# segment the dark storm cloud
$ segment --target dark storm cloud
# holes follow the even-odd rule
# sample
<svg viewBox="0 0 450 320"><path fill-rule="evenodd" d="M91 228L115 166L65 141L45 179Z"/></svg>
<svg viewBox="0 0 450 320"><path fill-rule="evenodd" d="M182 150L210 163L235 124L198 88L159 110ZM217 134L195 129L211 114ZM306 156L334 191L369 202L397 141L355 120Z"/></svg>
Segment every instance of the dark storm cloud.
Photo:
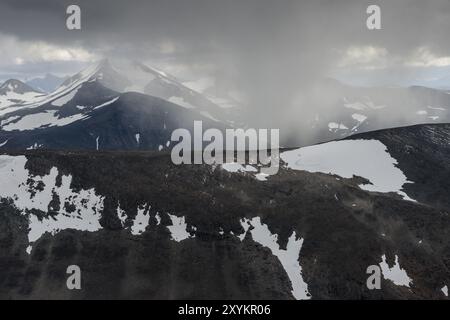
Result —
<svg viewBox="0 0 450 320"><path fill-rule="evenodd" d="M38 39L60 43L79 40L90 46L113 44L120 47L121 43L133 45L138 49L140 43L170 39L190 50L197 48L200 56L205 52L201 50L213 49L215 45L227 45L230 50L256 48L262 50L270 48L274 44L282 45L281 49L297 48L301 45L297 41L309 41L307 45L344 45L362 43L370 43L388 47L394 51L408 50L420 43L430 45L440 50L447 50L450 45L446 39L450 25L450 3L446 0L397 0L393 1L327 0L304 1L294 0L150 0L109 1L104 0L1 0L0 23L0 31L18 36L22 39ZM82 8L83 20L83 30L79 32L70 32L65 29L65 10L69 4L78 4ZM382 7L383 30L374 32L365 29L365 8L370 4L378 4ZM309 48L303 45L305 51Z"/></svg>

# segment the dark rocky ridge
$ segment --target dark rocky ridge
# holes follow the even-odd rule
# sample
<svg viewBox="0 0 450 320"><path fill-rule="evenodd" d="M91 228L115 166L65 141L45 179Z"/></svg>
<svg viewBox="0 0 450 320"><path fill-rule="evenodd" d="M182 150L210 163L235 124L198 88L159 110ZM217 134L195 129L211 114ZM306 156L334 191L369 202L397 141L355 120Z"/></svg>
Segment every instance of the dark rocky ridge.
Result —
<svg viewBox="0 0 450 320"><path fill-rule="evenodd" d="M432 124L428 125L419 125L404 127L381 130L355 135L346 139L375 139L380 141L387 147L388 151L398 162L398 166L413 183L404 185L404 190L414 198L420 202L429 204L435 207L449 210L450 206L450 124Z"/></svg>
<svg viewBox="0 0 450 320"><path fill-rule="evenodd" d="M2 201L0 213L0 298L62 298L215 299L292 299L290 281L277 258L247 235L242 243L235 235L243 234L239 219L259 216L273 234L277 234L282 248L293 231L304 240L299 259L305 281L314 299L438 299L446 298L439 289L450 283L450 239L449 208L444 200L432 201L448 197L448 179L435 180L441 187L418 203L401 200L398 195L365 192L358 187L359 178L337 180L335 176L283 169L264 183L257 181L250 174L235 174L206 165L174 166L168 154L147 152L106 152L34 151L25 153L28 159L27 167L33 174L47 174L54 165L60 173L73 175L72 188L81 189L95 188L97 193L105 196L105 209L100 220L103 229L93 233L70 230L61 231L54 236L46 234L37 241L30 256L25 253L27 221L6 200ZM367 290L366 285L366 267L380 262L384 253L391 267L396 254L413 281L411 288L396 286L388 280L382 280L382 290ZM116 210L118 200L128 216L125 227L129 226L136 215L138 205L151 204L149 225L142 235L134 236L118 222ZM401 145L406 138L411 143L426 128L401 129L371 134L364 138L381 137L391 151L396 149L395 136ZM171 222L165 212L185 217L193 238L178 242L172 241L166 226ZM82 268L82 291L66 290L66 267L76 263ZM416 152L413 159L426 159L436 164L446 152L445 148L440 152ZM409 178L413 168L407 155L399 159L399 166ZM161 213L161 225L156 225L155 212ZM434 126L436 130L448 130L448 125ZM450 166L445 161L440 164L448 171Z"/></svg>

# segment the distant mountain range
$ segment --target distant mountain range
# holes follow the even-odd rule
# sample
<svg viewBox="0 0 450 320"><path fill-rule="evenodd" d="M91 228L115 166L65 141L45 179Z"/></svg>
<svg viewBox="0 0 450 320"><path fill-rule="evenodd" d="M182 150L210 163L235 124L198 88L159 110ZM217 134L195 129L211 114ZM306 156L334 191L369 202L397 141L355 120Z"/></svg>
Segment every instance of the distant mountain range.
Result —
<svg viewBox="0 0 450 320"><path fill-rule="evenodd" d="M221 129L231 126L234 122L228 109L221 108L197 93L168 76L144 66L133 64L143 75L148 82L145 86L138 87L139 81L131 88L131 81L117 71L105 60L67 79L52 93L45 95L41 93L26 93L26 99L18 100L5 99L0 110L0 147L7 149L26 149L33 148L125 150L136 149L161 150L170 147L170 136L173 130L180 128L192 130L194 120L202 120L206 129L211 127ZM138 91L155 92L149 96ZM21 93L14 91L15 96Z"/></svg>
<svg viewBox="0 0 450 320"><path fill-rule="evenodd" d="M165 148L171 132L178 127L192 130L193 120L204 120L207 128L243 128L254 127L253 119L243 117L245 107L238 102L202 94L187 87L173 76L137 62L114 62L104 60L67 79L55 90L48 94L36 90L17 80L10 80L4 83L0 90L0 149L14 149L43 148L128 150L133 149L159 150ZM327 99L311 100L309 112L293 110L293 115L289 116L290 128L286 130L285 123L274 120L274 127L280 129L282 146L307 145L346 137L358 133L381 129L425 123L450 123L450 94L444 91L422 87L396 88L383 87L365 88L352 87L330 79L317 84L318 91ZM48 75L47 79L56 79ZM294 123L297 130L291 128Z"/></svg>
<svg viewBox="0 0 450 320"><path fill-rule="evenodd" d="M17 110L33 101L38 101L44 98L45 94L42 92L38 91L18 80L11 79L6 81L0 85L0 114L2 114L2 110L9 110L7 111ZM8 108L12 107L12 109Z"/></svg>
<svg viewBox="0 0 450 320"><path fill-rule="evenodd" d="M404 88L400 87L352 87L330 79L319 84L320 91L326 96L326 101L319 105L315 105L317 112L313 111L307 121L310 127L322 130L317 139L313 143L346 137L354 134L387 128L430 123L450 123L450 94L446 91L417 86ZM308 140L305 144L312 144Z"/></svg>
<svg viewBox="0 0 450 320"><path fill-rule="evenodd" d="M46 93L50 93L57 89L68 77L59 77L49 73L44 76L45 77L40 77L34 78L25 82L28 85L38 91L44 92Z"/></svg>

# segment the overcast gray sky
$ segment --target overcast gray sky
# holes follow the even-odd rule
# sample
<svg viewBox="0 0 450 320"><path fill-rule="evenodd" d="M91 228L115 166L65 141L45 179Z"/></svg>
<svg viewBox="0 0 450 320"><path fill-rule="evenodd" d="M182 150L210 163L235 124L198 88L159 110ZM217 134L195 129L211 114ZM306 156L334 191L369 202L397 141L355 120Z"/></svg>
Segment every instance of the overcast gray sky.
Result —
<svg viewBox="0 0 450 320"><path fill-rule="evenodd" d="M0 78L15 76L22 78L47 72L60 73L73 73L91 61L104 57L120 57L133 58L159 67L187 80L212 79L218 85L237 87L251 96L258 91L258 99L276 101L315 79L331 76L360 85L384 84L388 85L420 83L445 77L450 67L450 2L446 0L371 0L312 0L308 1L290 0L138 0L117 1L96 0L0 0ZM68 31L65 26L66 9L69 4L78 4L82 11L82 31ZM366 9L369 4L378 4L382 11L382 30L367 30L366 25ZM277 96L268 93L276 90Z"/></svg>

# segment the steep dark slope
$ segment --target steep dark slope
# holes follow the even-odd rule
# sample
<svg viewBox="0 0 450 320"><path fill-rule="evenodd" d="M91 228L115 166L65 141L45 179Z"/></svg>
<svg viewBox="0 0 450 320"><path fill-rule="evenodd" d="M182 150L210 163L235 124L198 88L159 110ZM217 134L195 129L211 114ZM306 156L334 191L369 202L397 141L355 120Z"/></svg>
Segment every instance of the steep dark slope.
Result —
<svg viewBox="0 0 450 320"><path fill-rule="evenodd" d="M347 139L375 139L381 141L387 148L389 152L398 162L398 166L413 183L405 185L404 190L418 201L432 205L439 208L450 210L450 124L435 124L431 125L420 125L382 130L375 131L353 136Z"/></svg>

